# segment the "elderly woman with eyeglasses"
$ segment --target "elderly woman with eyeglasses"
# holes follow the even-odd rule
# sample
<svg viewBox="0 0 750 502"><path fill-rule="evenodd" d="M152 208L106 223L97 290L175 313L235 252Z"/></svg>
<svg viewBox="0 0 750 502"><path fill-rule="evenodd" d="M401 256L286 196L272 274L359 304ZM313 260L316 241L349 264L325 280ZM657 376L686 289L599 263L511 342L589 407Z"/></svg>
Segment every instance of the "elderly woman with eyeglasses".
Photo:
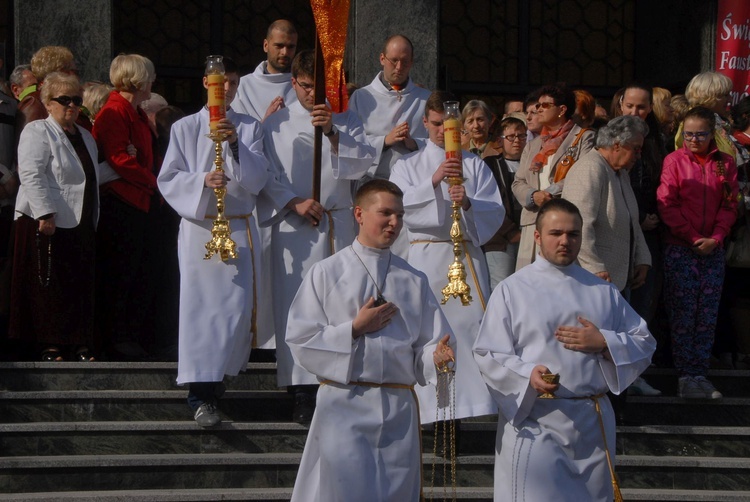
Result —
<svg viewBox="0 0 750 502"><path fill-rule="evenodd" d="M153 63L146 57L135 54L121 54L114 58L110 67L110 80L115 89L96 117L93 133L103 157L115 173L101 188L101 219L97 236L98 246L97 266L100 277L97 295L101 300L97 305L98 328L106 340L109 359L124 360L140 360L148 356L141 342L144 331L145 315L149 307L149 296L153 291L148 282L152 276L146 267L150 261L147 253L160 250L149 249L150 225L162 202L157 191L156 164L153 149L155 140L146 114L139 105L150 97L152 84L156 77ZM135 156L131 155L129 145L135 148Z"/></svg>
<svg viewBox="0 0 750 502"><path fill-rule="evenodd" d="M99 210L98 189L96 165L98 156L96 143L90 133L75 124L82 101L82 90L77 77L55 72L46 77L40 96L49 115L46 119L33 121L26 125L21 135L18 150L18 172L21 183L16 202L16 220L10 327L10 336L36 346L45 361L60 361L71 358L81 361L93 361L94 323L95 233Z"/></svg>
<svg viewBox="0 0 750 502"><path fill-rule="evenodd" d="M715 110L704 107L695 107L685 114L682 131L683 146L665 157L657 197L659 215L669 230L665 237L664 264L664 300L671 330L673 361L679 377L679 396L688 399L719 399L723 395L706 379L714 337L725 268L724 241L736 219L738 186L734 159L730 154L720 151L715 140Z"/></svg>
<svg viewBox="0 0 750 502"><path fill-rule="evenodd" d="M542 126L542 132L539 136L526 145L522 155L519 169L516 173L512 188L515 197L523 207L521 215L521 237L516 265L516 270L533 262L537 253L534 237L536 215L540 207L553 197L559 197L562 191L564 178L569 168L583 155L590 151L594 145L595 131L588 129L583 129L571 120L576 110L576 99L573 91L562 85L550 85L540 89L536 108L538 119Z"/></svg>

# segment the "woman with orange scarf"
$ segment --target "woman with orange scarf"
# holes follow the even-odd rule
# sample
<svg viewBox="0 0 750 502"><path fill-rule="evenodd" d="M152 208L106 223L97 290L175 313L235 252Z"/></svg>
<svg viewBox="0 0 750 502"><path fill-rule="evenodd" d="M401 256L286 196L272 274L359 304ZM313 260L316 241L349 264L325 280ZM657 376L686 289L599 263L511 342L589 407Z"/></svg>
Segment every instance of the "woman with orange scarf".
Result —
<svg viewBox="0 0 750 502"><path fill-rule="evenodd" d="M576 110L576 101L574 92L561 84L544 86L538 91L540 96L536 107L538 116L543 128L540 136L531 141L525 148L512 186L513 194L523 207L520 222L522 232L516 266L516 270L533 262L537 253L534 237L534 226L538 209L551 198L560 196L565 176L571 166L594 146L595 132L589 129L583 129L570 120Z"/></svg>

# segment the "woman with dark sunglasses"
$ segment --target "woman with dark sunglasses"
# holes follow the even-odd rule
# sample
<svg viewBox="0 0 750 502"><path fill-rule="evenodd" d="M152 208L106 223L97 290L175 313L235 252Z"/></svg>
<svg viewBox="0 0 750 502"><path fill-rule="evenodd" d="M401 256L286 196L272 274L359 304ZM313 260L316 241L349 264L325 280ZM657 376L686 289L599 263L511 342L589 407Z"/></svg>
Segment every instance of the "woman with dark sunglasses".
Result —
<svg viewBox="0 0 750 502"><path fill-rule="evenodd" d="M93 361L94 327L95 232L99 211L97 172L97 146L90 133L76 124L82 102L82 89L76 76L53 72L45 80L40 97L49 115L46 119L34 121L26 125L21 135L18 150L18 172L21 183L16 202L15 244L11 301L10 336L36 346L44 361L61 361L72 358L79 361Z"/></svg>

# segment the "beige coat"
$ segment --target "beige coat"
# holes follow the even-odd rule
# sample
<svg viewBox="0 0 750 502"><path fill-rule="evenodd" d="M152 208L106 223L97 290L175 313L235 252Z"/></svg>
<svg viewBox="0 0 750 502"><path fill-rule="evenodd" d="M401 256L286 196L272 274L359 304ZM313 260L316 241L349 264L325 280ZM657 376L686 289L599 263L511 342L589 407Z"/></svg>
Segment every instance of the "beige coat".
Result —
<svg viewBox="0 0 750 502"><path fill-rule="evenodd" d="M515 197L523 207L520 222L521 226L531 225L535 223L538 207L530 201L532 193L540 189L540 172L530 172L529 168L534 157L542 148L542 137L537 137L528 144L524 149L512 188ZM552 163L554 167L550 172L550 184L554 178L558 164L571 146L581 129L578 125L574 125L570 132L552 157ZM578 159L594 148L595 133L592 129L583 134L573 153L573 158Z"/></svg>
<svg viewBox="0 0 750 502"><path fill-rule="evenodd" d="M597 150L592 150L578 161L570 170L565 180L562 197L575 204L581 212L583 219L582 244L578 259L581 266L590 272L596 273L605 271L609 273L612 283L621 291L628 285L635 265L651 265L651 257L639 224L637 202L631 186L628 172L624 169L615 171ZM631 228L633 239L631 244Z"/></svg>
<svg viewBox="0 0 750 502"><path fill-rule="evenodd" d="M536 256L537 252L533 236L533 231L537 213L539 208L533 203L531 196L534 192L540 189L540 172L531 172L529 168L535 155L542 149L542 137L537 137L526 146L522 154L519 169L516 174L512 187L513 194L523 207L520 218L521 237L516 265L516 271L533 262ZM550 172L549 176L551 184L559 163L569 150L574 159L578 160L594 147L595 133L592 129L584 132L575 147L571 146L582 129L575 124L555 153L551 157L553 168Z"/></svg>

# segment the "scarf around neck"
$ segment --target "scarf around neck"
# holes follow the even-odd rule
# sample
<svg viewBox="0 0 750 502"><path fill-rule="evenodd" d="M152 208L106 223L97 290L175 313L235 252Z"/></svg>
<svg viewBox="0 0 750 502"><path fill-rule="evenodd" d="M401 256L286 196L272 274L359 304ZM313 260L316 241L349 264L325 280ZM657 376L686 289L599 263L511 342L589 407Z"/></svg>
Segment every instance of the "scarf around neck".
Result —
<svg viewBox="0 0 750 502"><path fill-rule="evenodd" d="M541 132L542 146L540 150L533 158L529 169L533 172L540 172L547 162L548 158L556 152L575 124L569 119L558 131L551 133L545 126Z"/></svg>

